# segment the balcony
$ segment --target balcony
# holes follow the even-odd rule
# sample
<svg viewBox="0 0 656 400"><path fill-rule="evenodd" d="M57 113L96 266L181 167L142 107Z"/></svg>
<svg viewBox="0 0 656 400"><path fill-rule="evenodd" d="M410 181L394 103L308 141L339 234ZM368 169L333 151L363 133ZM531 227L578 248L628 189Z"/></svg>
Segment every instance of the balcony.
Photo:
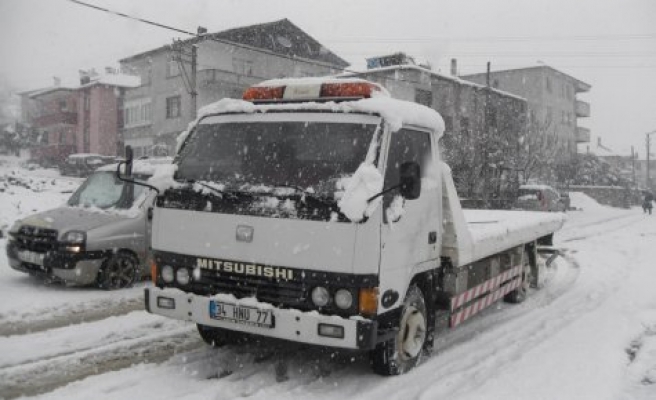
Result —
<svg viewBox="0 0 656 400"><path fill-rule="evenodd" d="M578 126L576 129L575 135L576 143L589 143L590 141L590 129L583 127Z"/></svg>
<svg viewBox="0 0 656 400"><path fill-rule="evenodd" d="M590 115L590 107L589 103L578 100L577 99L575 109L577 118L578 117L589 117Z"/></svg>

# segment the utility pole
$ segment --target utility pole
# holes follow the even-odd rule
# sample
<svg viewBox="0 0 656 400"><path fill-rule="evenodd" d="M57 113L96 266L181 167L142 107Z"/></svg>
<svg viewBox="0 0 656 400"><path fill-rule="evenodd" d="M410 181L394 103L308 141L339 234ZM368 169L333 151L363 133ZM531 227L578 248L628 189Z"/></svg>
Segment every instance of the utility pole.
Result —
<svg viewBox="0 0 656 400"><path fill-rule="evenodd" d="M171 49L171 60L177 62L181 77L186 90L191 99L190 104L190 116L192 120L195 120L197 115L197 45L193 43L188 45L180 40L174 40ZM190 65L190 73L187 69L187 65Z"/></svg>
<svg viewBox="0 0 656 400"><path fill-rule="evenodd" d="M631 150L632 168L632 183L634 187L636 183L635 166L636 155L634 150L634 146L631 146Z"/></svg>
<svg viewBox="0 0 656 400"><path fill-rule="evenodd" d="M191 93L190 91L191 99L191 116L194 121L197 116L197 54L197 45L193 44L191 50L191 86Z"/></svg>
<svg viewBox="0 0 656 400"><path fill-rule="evenodd" d="M652 131L645 134L646 136L646 186L647 190L651 190L650 167L650 135L655 134L656 132L656 131Z"/></svg>

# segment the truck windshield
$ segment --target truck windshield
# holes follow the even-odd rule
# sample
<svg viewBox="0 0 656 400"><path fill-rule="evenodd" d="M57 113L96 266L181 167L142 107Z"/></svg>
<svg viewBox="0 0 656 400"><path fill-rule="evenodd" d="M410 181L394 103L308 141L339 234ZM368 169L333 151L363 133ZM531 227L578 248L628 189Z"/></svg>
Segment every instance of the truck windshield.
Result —
<svg viewBox="0 0 656 400"><path fill-rule="evenodd" d="M92 173L71 197L67 204L71 206L96 207L103 209L114 208L126 209L131 207L134 199L138 198L144 190L142 186L133 185L133 192L131 195L126 188L129 185L117 179L114 172L107 171Z"/></svg>
<svg viewBox="0 0 656 400"><path fill-rule="evenodd" d="M176 178L180 180L214 182L221 184L228 190L238 190L265 191L269 188L292 187L324 197L333 197L336 182L341 178L352 174L365 159L368 148L376 128L376 124L316 122L267 121L263 122L236 122L201 124L181 152Z"/></svg>

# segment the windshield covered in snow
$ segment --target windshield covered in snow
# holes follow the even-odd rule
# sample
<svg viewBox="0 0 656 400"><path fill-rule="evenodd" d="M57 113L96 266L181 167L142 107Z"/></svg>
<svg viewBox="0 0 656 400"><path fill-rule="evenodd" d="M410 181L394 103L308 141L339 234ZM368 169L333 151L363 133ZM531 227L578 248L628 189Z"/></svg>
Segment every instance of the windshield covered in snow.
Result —
<svg viewBox="0 0 656 400"><path fill-rule="evenodd" d="M145 189L141 186L127 184L116 178L115 173L107 171L105 172L97 172L89 176L85 182L72 195L67 204L71 206L96 207L103 209L112 208L126 209L131 207L134 199L138 198ZM128 190L128 186L132 186L134 190Z"/></svg>
<svg viewBox="0 0 656 400"><path fill-rule="evenodd" d="M273 115L267 119L250 118L241 121L215 117L198 126L179 154L177 173L175 177L177 181L200 184L206 190L208 185L221 191L223 203L212 208L219 212L244 213L255 215L273 215L280 216L305 218L296 214L300 207L306 207L311 201L313 212L321 214L320 208L333 208L342 180L351 176L365 159L380 119L376 117L354 115L337 117L329 114L305 114L297 116L298 120ZM241 204L238 210L230 206L231 201ZM234 200L234 196L240 196L240 200Z"/></svg>

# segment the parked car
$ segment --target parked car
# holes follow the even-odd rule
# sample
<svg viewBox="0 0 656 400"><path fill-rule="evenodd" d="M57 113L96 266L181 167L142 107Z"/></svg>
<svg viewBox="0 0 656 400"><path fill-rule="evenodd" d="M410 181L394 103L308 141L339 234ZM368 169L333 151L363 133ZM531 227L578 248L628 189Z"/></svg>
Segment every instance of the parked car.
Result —
<svg viewBox="0 0 656 400"><path fill-rule="evenodd" d="M115 174L117 165L108 165L91 174L81 186L72 195L65 206L33 215L16 222L10 230L6 250L11 268L22 272L71 285L97 285L105 289L117 289L130 286L139 278L149 275L148 262L150 235L149 211L156 196L153 190L119 180ZM134 162L132 179L144 181L153 175L156 165L149 161Z"/></svg>
<svg viewBox="0 0 656 400"><path fill-rule="evenodd" d="M517 199L515 203L515 208L532 211L562 212L566 210L565 204L558 191L547 185L533 184L535 185L524 185L520 186Z"/></svg>
<svg viewBox="0 0 656 400"><path fill-rule="evenodd" d="M101 166L116 162L115 161L115 157L111 156L106 156L98 154L88 153L78 153L69 155L63 163L59 167L61 175L76 176L83 177L87 176Z"/></svg>

